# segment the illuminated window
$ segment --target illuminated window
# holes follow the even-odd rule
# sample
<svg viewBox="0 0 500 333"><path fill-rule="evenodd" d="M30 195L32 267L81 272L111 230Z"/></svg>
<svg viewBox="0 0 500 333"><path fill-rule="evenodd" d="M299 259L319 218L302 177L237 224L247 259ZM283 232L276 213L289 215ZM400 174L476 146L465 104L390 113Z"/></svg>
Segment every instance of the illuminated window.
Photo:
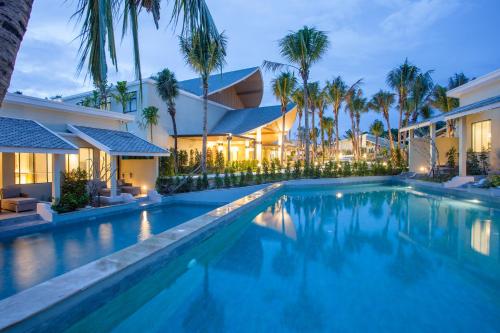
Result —
<svg viewBox="0 0 500 333"><path fill-rule="evenodd" d="M66 154L66 172L78 169L79 168L87 172L87 177L90 179L92 175L93 163L93 148L80 148L78 154Z"/></svg>
<svg viewBox="0 0 500 333"><path fill-rule="evenodd" d="M52 182L52 154L36 153L15 153L15 184L22 184L43 183Z"/></svg>
<svg viewBox="0 0 500 333"><path fill-rule="evenodd" d="M490 251L490 241L491 221L487 220L483 221L477 220L472 224L471 235L471 246L475 251L480 253L484 255L489 255Z"/></svg>
<svg viewBox="0 0 500 333"><path fill-rule="evenodd" d="M106 181L110 179L111 160L110 155L103 151L100 151L100 159L101 173L100 171L101 180Z"/></svg>
<svg viewBox="0 0 500 333"><path fill-rule="evenodd" d="M478 122L472 124L472 149L474 152L489 151L491 148L491 120L482 121Z"/></svg>
<svg viewBox="0 0 500 333"><path fill-rule="evenodd" d="M135 92L130 92L129 95L130 99L127 104L126 112L133 112L137 111L137 93Z"/></svg>

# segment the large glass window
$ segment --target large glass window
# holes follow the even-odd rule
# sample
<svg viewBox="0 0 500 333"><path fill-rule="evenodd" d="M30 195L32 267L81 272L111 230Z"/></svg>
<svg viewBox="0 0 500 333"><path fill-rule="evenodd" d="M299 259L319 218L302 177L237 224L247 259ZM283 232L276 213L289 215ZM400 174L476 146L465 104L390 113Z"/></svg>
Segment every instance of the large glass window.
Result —
<svg viewBox="0 0 500 333"><path fill-rule="evenodd" d="M70 154L66 155L66 171L68 172L72 170L80 169L86 171L89 179L92 177L93 161L93 148L80 148L78 154Z"/></svg>
<svg viewBox="0 0 500 333"><path fill-rule="evenodd" d="M137 111L137 93L135 92L130 92L129 94L130 98L127 105L126 112L133 112Z"/></svg>
<svg viewBox="0 0 500 333"><path fill-rule="evenodd" d="M52 182L52 154L36 153L15 153L15 184L22 184L43 183Z"/></svg>
<svg viewBox="0 0 500 333"><path fill-rule="evenodd" d="M101 180L106 181L110 180L111 160L110 155L109 155L103 151L100 151L100 164L101 168L100 173Z"/></svg>
<svg viewBox="0 0 500 333"><path fill-rule="evenodd" d="M476 122L472 124L472 149L474 152L489 151L491 148L491 120Z"/></svg>

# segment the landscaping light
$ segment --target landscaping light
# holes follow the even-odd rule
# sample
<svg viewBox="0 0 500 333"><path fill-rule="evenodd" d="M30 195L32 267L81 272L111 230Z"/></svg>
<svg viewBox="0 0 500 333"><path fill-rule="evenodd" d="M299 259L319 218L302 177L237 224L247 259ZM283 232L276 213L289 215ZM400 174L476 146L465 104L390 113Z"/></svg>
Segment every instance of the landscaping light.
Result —
<svg viewBox="0 0 500 333"><path fill-rule="evenodd" d="M421 166L420 169L421 172L426 172L427 168L423 166Z"/></svg>
<svg viewBox="0 0 500 333"><path fill-rule="evenodd" d="M343 196L344 195L340 192L337 192L336 194L336 198L341 199Z"/></svg>

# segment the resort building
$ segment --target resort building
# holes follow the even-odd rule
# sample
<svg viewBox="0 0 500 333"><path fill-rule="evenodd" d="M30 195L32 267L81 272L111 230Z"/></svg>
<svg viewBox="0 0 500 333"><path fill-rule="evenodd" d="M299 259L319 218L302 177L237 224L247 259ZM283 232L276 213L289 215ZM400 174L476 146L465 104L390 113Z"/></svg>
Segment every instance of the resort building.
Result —
<svg viewBox="0 0 500 333"><path fill-rule="evenodd" d="M208 147L213 152L218 151L223 153L225 161L258 160L276 158L280 157L282 131L289 132L296 118L296 109L293 104L287 108L285 125L282 129L282 115L280 105L260 107L264 87L262 73L259 66L240 70L216 74L209 76L208 109ZM132 98L125 113L135 120L127 126L129 131L161 147L168 149L174 146L173 124L167 110L167 105L158 95L155 79L147 78L142 81L142 99L139 82L133 82L128 85ZM196 150L201 151L202 144L203 112L202 84L199 78L179 82L179 95L176 100L176 118L179 149L189 151ZM149 106L158 107L160 116L158 125L154 126L151 137L150 131L142 126L142 109ZM92 95L92 91L63 98L66 103L81 104L84 99ZM123 107L112 98L104 104L111 113L122 113ZM287 149L287 154L291 153L292 149Z"/></svg>
<svg viewBox="0 0 500 333"><path fill-rule="evenodd" d="M359 140L361 151L365 158L372 157L378 147L379 151L383 149L389 150L390 146L390 142L388 139L381 137L378 138L378 146L377 145L377 138L373 135L368 133L364 133L359 136ZM342 158L346 159L353 158L353 144L351 138L346 138L339 141L339 147ZM335 146L335 142L333 145Z"/></svg>
<svg viewBox="0 0 500 333"><path fill-rule="evenodd" d="M107 189L107 197L112 198L119 197L120 181L134 184L132 195L145 194L149 188L153 190L158 172L158 157L168 155L168 151L149 142L131 133L123 131L124 124L134 122L134 115L109 112L81 106L9 93L5 98L0 113L0 189L14 188L24 195L37 200L48 201L60 197L61 181L61 173L79 168L86 171L89 179L98 180L103 189ZM4 210L5 191L3 191L2 206Z"/></svg>
<svg viewBox="0 0 500 333"><path fill-rule="evenodd" d="M442 113L423 121L411 124L400 130L408 134L409 171L419 173L429 173L434 166L445 166L448 161L448 156L454 155L458 169L458 176L465 177L472 173L467 167L467 160L473 155L486 155L489 168L488 172L495 172L499 170L500 164L500 141L491 134L500 132L500 69L480 77L447 92L447 97L459 99L459 107L447 113ZM441 134L437 134L437 128L438 124L444 124L445 127Z"/></svg>

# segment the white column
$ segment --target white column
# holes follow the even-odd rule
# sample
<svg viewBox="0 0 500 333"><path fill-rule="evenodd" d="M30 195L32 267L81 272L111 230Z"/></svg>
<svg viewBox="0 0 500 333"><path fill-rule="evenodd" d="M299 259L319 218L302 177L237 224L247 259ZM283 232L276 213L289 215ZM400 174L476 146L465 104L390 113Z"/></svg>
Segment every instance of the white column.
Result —
<svg viewBox="0 0 500 333"><path fill-rule="evenodd" d="M231 142L232 138L231 135L228 135L227 138L227 161L231 161Z"/></svg>
<svg viewBox="0 0 500 333"><path fill-rule="evenodd" d="M262 162L262 128L259 127L256 132L256 145L255 143L256 149L256 159L260 162Z"/></svg>
<svg viewBox="0 0 500 333"><path fill-rule="evenodd" d="M458 141L459 149L459 176L466 176L466 171L467 149L467 136L466 123L466 119L465 117L461 117L458 121L458 137L459 143Z"/></svg>
<svg viewBox="0 0 500 333"><path fill-rule="evenodd" d="M53 200L60 199L61 193L61 188L62 172L64 172L65 168L65 156L67 155L61 154L52 154L53 158L52 165L53 163L52 178L52 194Z"/></svg>
<svg viewBox="0 0 500 333"><path fill-rule="evenodd" d="M435 165L436 161L436 148L435 144L436 136L436 125L437 124L433 123L429 125L430 145L429 149L430 155L430 166L431 168Z"/></svg>
<svg viewBox="0 0 500 333"><path fill-rule="evenodd" d="M246 140L245 143L245 160L250 160L250 144L249 140Z"/></svg>
<svg viewBox="0 0 500 333"><path fill-rule="evenodd" d="M278 158L281 158L282 146L283 141L282 138L282 132L279 132L278 139Z"/></svg>
<svg viewBox="0 0 500 333"><path fill-rule="evenodd" d="M409 130L408 141L408 165L409 169L415 168L414 161L413 162L414 157L413 146L414 130L412 129ZM421 170L415 170L414 171L418 172Z"/></svg>
<svg viewBox="0 0 500 333"><path fill-rule="evenodd" d="M116 197L117 195L117 169L118 157L116 156L111 155L110 158L110 194L111 198Z"/></svg>
<svg viewBox="0 0 500 333"><path fill-rule="evenodd" d="M159 176L159 157L155 156L154 159L154 175L153 173L154 179L153 188L154 190L154 184L155 184L157 179Z"/></svg>

